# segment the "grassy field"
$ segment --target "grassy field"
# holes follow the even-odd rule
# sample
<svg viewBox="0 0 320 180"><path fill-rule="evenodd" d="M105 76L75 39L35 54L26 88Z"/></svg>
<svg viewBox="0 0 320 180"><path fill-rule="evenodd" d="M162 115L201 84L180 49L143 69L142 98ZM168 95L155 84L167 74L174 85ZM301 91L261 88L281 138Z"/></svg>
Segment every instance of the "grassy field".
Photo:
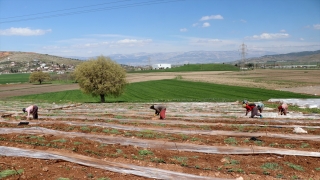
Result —
<svg viewBox="0 0 320 180"><path fill-rule="evenodd" d="M29 78L30 74L28 73L22 73L18 74L1 74L0 77L0 84L15 83L24 83L29 82Z"/></svg>
<svg viewBox="0 0 320 180"><path fill-rule="evenodd" d="M28 83L29 81L29 79L30 73L18 73L16 74L1 74L0 77L0 84L21 83ZM43 82L43 84L49 83L56 84L69 84L74 83L74 81L70 79L69 74L63 74L61 75L50 73L50 75L52 79L49 81ZM38 84L38 82L36 82L33 84Z"/></svg>
<svg viewBox="0 0 320 180"><path fill-rule="evenodd" d="M193 82L173 79L171 80L166 80L150 81L134 83L128 85L124 94L117 98L111 97L106 98L106 102L226 102L241 101L244 99L248 99L251 101L264 101L273 98L319 98L319 96L306 95L280 91L246 87L232 86L200 82ZM84 94L79 90L72 90L70 91L58 92L24 96L17 96L10 99L17 100L48 102L62 103L69 102L99 102L99 98Z"/></svg>
<svg viewBox="0 0 320 180"><path fill-rule="evenodd" d="M179 72L198 71L239 71L239 67L233 66L235 65L225 64L187 64L185 65L168 69L150 70L139 71L129 72L131 73L152 72Z"/></svg>

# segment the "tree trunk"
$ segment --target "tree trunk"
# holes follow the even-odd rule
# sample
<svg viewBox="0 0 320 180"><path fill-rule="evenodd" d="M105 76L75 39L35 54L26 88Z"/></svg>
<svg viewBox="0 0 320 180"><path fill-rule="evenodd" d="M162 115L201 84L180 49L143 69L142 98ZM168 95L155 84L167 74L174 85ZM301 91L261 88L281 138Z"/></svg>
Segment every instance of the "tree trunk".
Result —
<svg viewBox="0 0 320 180"><path fill-rule="evenodd" d="M104 94L100 94L101 103L105 103L105 95Z"/></svg>
<svg viewBox="0 0 320 180"><path fill-rule="evenodd" d="M41 79L40 81L39 79L40 85L42 83Z"/></svg>

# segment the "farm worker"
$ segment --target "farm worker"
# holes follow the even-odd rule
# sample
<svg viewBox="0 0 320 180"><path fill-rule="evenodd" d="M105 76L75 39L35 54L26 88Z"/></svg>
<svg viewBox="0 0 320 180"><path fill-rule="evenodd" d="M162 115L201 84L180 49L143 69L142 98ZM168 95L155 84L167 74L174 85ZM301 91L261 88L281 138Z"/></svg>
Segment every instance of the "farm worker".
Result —
<svg viewBox="0 0 320 180"><path fill-rule="evenodd" d="M28 121L31 113L33 115L33 119L38 119L38 107L36 105L32 105L26 108L24 108L21 110L25 113L26 112L28 113L27 118Z"/></svg>
<svg viewBox="0 0 320 180"><path fill-rule="evenodd" d="M284 114L285 116L288 112L288 105L285 103L281 102L279 106L278 107L278 114L282 113L281 114L281 115Z"/></svg>
<svg viewBox="0 0 320 180"><path fill-rule="evenodd" d="M262 115L257 111L259 111L257 106L254 106L251 111L251 115L250 118L254 118L256 116L260 116L258 117L262 118Z"/></svg>
<svg viewBox="0 0 320 180"><path fill-rule="evenodd" d="M260 102L256 104L258 109L260 113L262 113L264 106L264 104Z"/></svg>
<svg viewBox="0 0 320 180"><path fill-rule="evenodd" d="M162 105L153 105L149 107L151 108L150 109L156 110L155 111L155 115L160 115L160 119L165 119L166 106Z"/></svg>
<svg viewBox="0 0 320 180"><path fill-rule="evenodd" d="M252 111L253 108L256 107L256 104L252 103L250 103L246 100L243 101L243 106L246 110L246 114L244 115L248 116L246 115L251 111Z"/></svg>

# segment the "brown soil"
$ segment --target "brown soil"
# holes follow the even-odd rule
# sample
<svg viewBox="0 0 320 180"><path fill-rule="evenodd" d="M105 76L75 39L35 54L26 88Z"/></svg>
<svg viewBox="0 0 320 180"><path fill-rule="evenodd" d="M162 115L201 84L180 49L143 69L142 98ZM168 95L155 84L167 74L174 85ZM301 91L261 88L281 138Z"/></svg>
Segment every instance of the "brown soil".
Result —
<svg viewBox="0 0 320 180"><path fill-rule="evenodd" d="M77 84L44 84L40 85L38 84L36 85L27 83L25 84L16 84L0 85L0 99L4 99L8 97L16 96L20 96L34 94L44 93L51 92L55 92L62 91L79 89L79 85Z"/></svg>
<svg viewBox="0 0 320 180"><path fill-rule="evenodd" d="M295 92L300 93L313 94L320 94L320 81L315 77L320 77L320 70L289 70L267 69L261 69L257 70L239 72L219 71L197 72L190 72L150 73L143 73L129 74L127 79L131 82L135 82L152 80L165 79L171 79L181 75L182 79L195 81L208 82L212 83L233 85L238 86L242 86L262 88L277 90L282 89L280 90Z"/></svg>
<svg viewBox="0 0 320 180"><path fill-rule="evenodd" d="M275 179L279 178L288 179L294 178L305 179L319 179L319 157L292 156L272 154L255 154L243 155L221 154L211 154L195 152L189 152L178 150L168 150L161 148L143 148L138 146L117 144L106 144L92 140L76 137L68 137L43 133L37 134L11 133L1 135L0 145L4 146L38 150L74 153L110 162L117 162L141 166L158 168L166 170L215 178L228 178L233 179L239 177L246 179ZM164 121L150 120L150 116L125 115L120 113L122 119L131 119L132 123L114 119L118 114L90 115L93 120L82 120L70 117L61 119L52 117L41 118L38 122L30 119L29 123L36 122L40 124L24 126L17 126L20 116L5 117L6 121L1 123L1 128L14 128L39 127L66 132L80 132L86 134L92 134L115 137L122 137L130 139L143 139L164 142L187 143L196 145L243 147L252 147L253 151L257 147L269 147L292 150L297 150L311 152L319 152L320 146L320 141L295 140L267 137L255 137L258 139L250 139L250 137L195 134L189 135L180 133L176 134L159 132L166 129L171 130L205 131L216 130L242 132L256 132L286 134L294 134L290 128L263 127L267 124L278 124L266 119L264 123L258 121L253 124L245 119L240 118L235 121L227 118L217 118L213 121L209 119L200 122L195 119L185 119L186 125L179 123L185 118L172 117ZM24 173L20 175L20 179L31 179L44 178L55 179L63 177L73 179L96 179L103 177L114 179L153 179L122 174L57 160L44 160L16 157L3 157L0 162L3 162L2 169L24 169ZM100 127L89 125L103 122L112 125L120 125L128 127L137 127L145 129L151 128L155 130L134 131ZM319 128L309 128L309 134L320 135ZM88 125L69 125L63 122L88 123ZM76 115L77 107L64 109ZM145 155L139 154L143 149L153 153ZM319 123L306 123L305 125L317 127ZM293 125L295 122L287 122L280 125ZM187 125L188 123L197 121L198 125ZM178 124L165 124L174 120ZM127 105L117 105L125 109ZM244 127L240 124L252 124ZM18 179L18 175L10 177ZM63 108L55 111L63 111ZM144 123L138 123L142 119Z"/></svg>
<svg viewBox="0 0 320 180"><path fill-rule="evenodd" d="M166 120L162 121L152 116L153 112L145 108L148 105L137 105L138 111L131 108L136 104L85 104L77 106L67 106L63 107L50 104L41 104L40 109L40 120L30 120L30 125L24 126L17 126L18 122L26 120L18 110L27 105L20 102L11 102L2 106L1 114L5 115L0 123L0 129L9 128L41 127L67 133L77 132L89 135L101 135L107 137L121 137L129 141L134 139L149 140L159 142L159 148L144 148L137 145L125 145L121 142L114 144L102 143L92 139L43 133L12 133L0 134L0 146L12 147L49 152L56 152L68 154L77 154L108 162L116 162L160 169L205 177L233 179L241 177L245 179L320 179L320 157L281 155L272 153L266 154L253 153L257 147L275 148L281 150L294 150L319 153L320 145L319 140L302 140L268 136L268 134L279 134L291 136L298 135L292 132L293 128L285 125L308 126L308 135L301 134L300 136L320 136L319 120L299 119L284 119L263 119L263 121L246 117L236 118L218 110L219 106L215 109L208 110L199 105L191 111L195 116L179 117L182 110L177 107L170 107ZM128 81L133 82L169 78L180 76L185 80L204 81L218 83L275 89L294 87L301 88L313 85L313 87L320 86L320 82L315 77L319 77L319 71L290 71L290 75L281 77L289 72L281 70L259 70L247 72L212 72L129 74ZM8 169L17 170L23 169L23 174L10 176L4 179L57 179L61 178L80 179L154 179L130 174L114 172L94 167L73 163L63 160L55 160L20 157L14 157L0 156L0 172ZM253 152L245 155L205 153L184 151L180 149L168 150L163 147L169 142L191 144L197 147L198 145L230 147L251 147ZM0 86L0 97L5 97L43 92L48 92L79 88L75 85L43 85L39 86L26 84L19 85L6 85ZM209 135L201 132L218 131L216 130L249 133L264 133L267 134L253 139L250 135L240 136ZM205 117L201 115L212 112L223 114L227 117ZM176 130L194 132L200 132L187 134L179 133L168 133L164 130ZM105 123L116 128L95 126L96 123ZM144 130L125 130L121 127L138 127ZM86 125L70 125L65 122L80 123L86 123ZM243 115L243 109L239 105L239 109L234 109ZM81 115L85 118L75 118ZM305 93L319 93L310 91ZM146 155L140 152L148 152Z"/></svg>

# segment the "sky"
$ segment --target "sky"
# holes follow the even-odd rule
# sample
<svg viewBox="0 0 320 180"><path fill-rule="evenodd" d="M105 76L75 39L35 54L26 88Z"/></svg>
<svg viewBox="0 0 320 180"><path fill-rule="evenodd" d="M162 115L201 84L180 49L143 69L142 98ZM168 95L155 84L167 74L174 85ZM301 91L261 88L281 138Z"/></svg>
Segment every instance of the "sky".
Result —
<svg viewBox="0 0 320 180"><path fill-rule="evenodd" d="M66 57L70 56L89 57L102 55L144 53L180 52L195 51L239 51L243 43L248 51L266 51L280 54L294 52L320 50L320 0L89 0L0 0L0 51L12 51L33 52Z"/></svg>

